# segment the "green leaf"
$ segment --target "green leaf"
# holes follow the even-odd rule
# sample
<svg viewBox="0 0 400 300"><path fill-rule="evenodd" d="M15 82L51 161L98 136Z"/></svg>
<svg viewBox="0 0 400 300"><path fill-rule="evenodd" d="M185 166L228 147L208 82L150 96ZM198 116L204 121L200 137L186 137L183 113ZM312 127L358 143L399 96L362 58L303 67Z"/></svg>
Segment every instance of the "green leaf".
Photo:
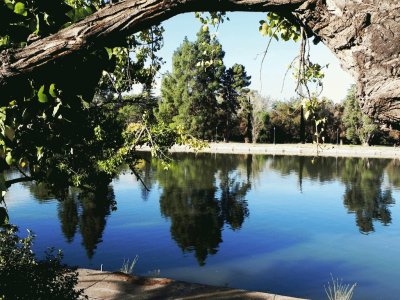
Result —
<svg viewBox="0 0 400 300"><path fill-rule="evenodd" d="M14 10L14 6L12 2L8 0L4 0L4 1L9 9L12 10Z"/></svg>
<svg viewBox="0 0 400 300"><path fill-rule="evenodd" d="M36 149L37 147L37 159L38 161L43 157L44 153L44 151L43 146L38 147L37 145Z"/></svg>
<svg viewBox="0 0 400 300"><path fill-rule="evenodd" d="M35 16L36 21L35 25L36 24L34 33L37 34L40 32L40 21L39 16L37 13Z"/></svg>
<svg viewBox="0 0 400 300"><path fill-rule="evenodd" d="M14 11L15 13L20 15L27 16L27 11L24 3L20 2L18 2L15 4Z"/></svg>
<svg viewBox="0 0 400 300"><path fill-rule="evenodd" d="M108 55L109 59L111 59L113 55L113 49L111 48L105 47L106 50Z"/></svg>
<svg viewBox="0 0 400 300"><path fill-rule="evenodd" d="M0 37L0 47L4 46L8 46L10 41L10 37L7 35Z"/></svg>
<svg viewBox="0 0 400 300"><path fill-rule="evenodd" d="M54 98L58 97L57 96L56 93L56 86L53 82L53 84L51 84L49 90L49 94Z"/></svg>
<svg viewBox="0 0 400 300"><path fill-rule="evenodd" d="M11 152L8 152L5 159L7 164L10 165L12 165L13 161L13 158Z"/></svg>
<svg viewBox="0 0 400 300"><path fill-rule="evenodd" d="M15 133L14 129L9 126L5 126L5 134L7 138L11 141L13 141L15 134Z"/></svg>
<svg viewBox="0 0 400 300"><path fill-rule="evenodd" d="M48 102L48 98L46 94L44 92L45 87L46 86L42 85L38 92L38 100L40 103L44 103Z"/></svg>
<svg viewBox="0 0 400 300"><path fill-rule="evenodd" d="M267 24L265 23L263 23L259 28L259 30L262 36L264 36L268 35L268 30L269 28Z"/></svg>

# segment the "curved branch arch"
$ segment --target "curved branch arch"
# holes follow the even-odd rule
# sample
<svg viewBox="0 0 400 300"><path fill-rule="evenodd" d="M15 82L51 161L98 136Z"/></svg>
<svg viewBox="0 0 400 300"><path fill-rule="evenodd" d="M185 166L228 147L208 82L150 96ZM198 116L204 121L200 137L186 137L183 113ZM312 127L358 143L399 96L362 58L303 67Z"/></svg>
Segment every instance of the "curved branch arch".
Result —
<svg viewBox="0 0 400 300"><path fill-rule="evenodd" d="M358 83L357 88L363 111L372 117L385 123L396 124L400 118L400 2L389 0L355 0L351 1L339 0L123 0L100 10L79 22L51 36L39 40L22 49L15 51L5 51L1 52L0 73L0 91L2 95L19 80L32 76L39 70L43 70L48 65L82 51L86 51L114 43L121 38L184 12L203 11L251 11L255 12L272 11L291 16L301 23L308 31L319 38L340 60L343 68L349 71Z"/></svg>

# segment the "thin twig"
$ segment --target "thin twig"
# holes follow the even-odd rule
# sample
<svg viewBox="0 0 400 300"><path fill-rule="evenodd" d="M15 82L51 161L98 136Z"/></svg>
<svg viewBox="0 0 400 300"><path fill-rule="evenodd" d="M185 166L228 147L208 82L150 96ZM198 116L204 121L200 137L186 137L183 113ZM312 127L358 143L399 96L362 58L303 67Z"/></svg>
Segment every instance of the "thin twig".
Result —
<svg viewBox="0 0 400 300"><path fill-rule="evenodd" d="M150 190L147 186L138 172L136 172L136 169L135 171L133 164L131 167L131 170L135 176L138 181L140 181L141 185L142 184L146 191L150 192Z"/></svg>
<svg viewBox="0 0 400 300"><path fill-rule="evenodd" d="M270 37L270 38L267 45L266 49L263 54L262 61L261 59L260 72L260 91L262 91L262 70L264 61L269 50L270 44L271 46L272 39L282 23L283 23L284 20L282 20L277 26L274 31Z"/></svg>
<svg viewBox="0 0 400 300"><path fill-rule="evenodd" d="M294 58L290 64L286 71L282 82L281 93L283 92L284 87L286 78L288 73L290 69L292 69L294 64L297 59L299 59L299 56L298 56Z"/></svg>
<svg viewBox="0 0 400 300"><path fill-rule="evenodd" d="M17 165L16 167L19 172L25 177L29 177L30 178L30 176L29 176Z"/></svg>

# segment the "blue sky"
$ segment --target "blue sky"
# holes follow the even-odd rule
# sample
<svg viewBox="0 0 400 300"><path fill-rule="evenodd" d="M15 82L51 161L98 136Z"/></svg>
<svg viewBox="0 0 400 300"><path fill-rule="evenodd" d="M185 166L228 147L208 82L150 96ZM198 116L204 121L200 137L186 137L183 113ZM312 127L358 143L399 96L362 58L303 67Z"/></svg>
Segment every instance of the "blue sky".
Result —
<svg viewBox="0 0 400 300"><path fill-rule="evenodd" d="M262 13L228 13L230 20L220 25L217 36L226 54L224 61L225 65L229 67L236 63L242 64L246 67L248 74L252 76L252 83L250 88L257 90L263 95L282 100L295 96L295 83L290 71L288 74L283 91L281 91L284 76L288 66L298 54L300 44L292 42L278 42L274 40L271 45L262 68L262 85L260 79L261 55L266 49L268 38L264 37L258 32L259 20L264 19L266 14ZM349 75L340 68L339 62L326 46L321 43L316 46L311 43L311 60L322 65L329 64L329 68L325 70L324 89L322 96L326 96L336 102L340 102L345 97L347 90L354 81ZM165 29L164 36L164 47L159 53L166 62L160 73L164 73L171 70L171 61L173 53L179 46L186 35L193 42L196 38L196 34L201 26L200 22L196 20L193 13L176 16L162 23ZM158 89L161 78L158 78L158 85ZM210 28L211 33L216 29Z"/></svg>

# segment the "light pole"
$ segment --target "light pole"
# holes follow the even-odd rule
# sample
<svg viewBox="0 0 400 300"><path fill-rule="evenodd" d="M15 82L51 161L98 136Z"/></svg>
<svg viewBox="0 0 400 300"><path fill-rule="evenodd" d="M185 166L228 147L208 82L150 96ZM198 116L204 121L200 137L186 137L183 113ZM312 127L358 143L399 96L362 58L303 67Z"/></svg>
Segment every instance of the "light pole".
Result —
<svg viewBox="0 0 400 300"><path fill-rule="evenodd" d="M275 125L274 128L274 133L273 140L274 146L276 144L275 135Z"/></svg>
<svg viewBox="0 0 400 300"><path fill-rule="evenodd" d="M215 142L217 142L217 127L216 125L215 132Z"/></svg>

